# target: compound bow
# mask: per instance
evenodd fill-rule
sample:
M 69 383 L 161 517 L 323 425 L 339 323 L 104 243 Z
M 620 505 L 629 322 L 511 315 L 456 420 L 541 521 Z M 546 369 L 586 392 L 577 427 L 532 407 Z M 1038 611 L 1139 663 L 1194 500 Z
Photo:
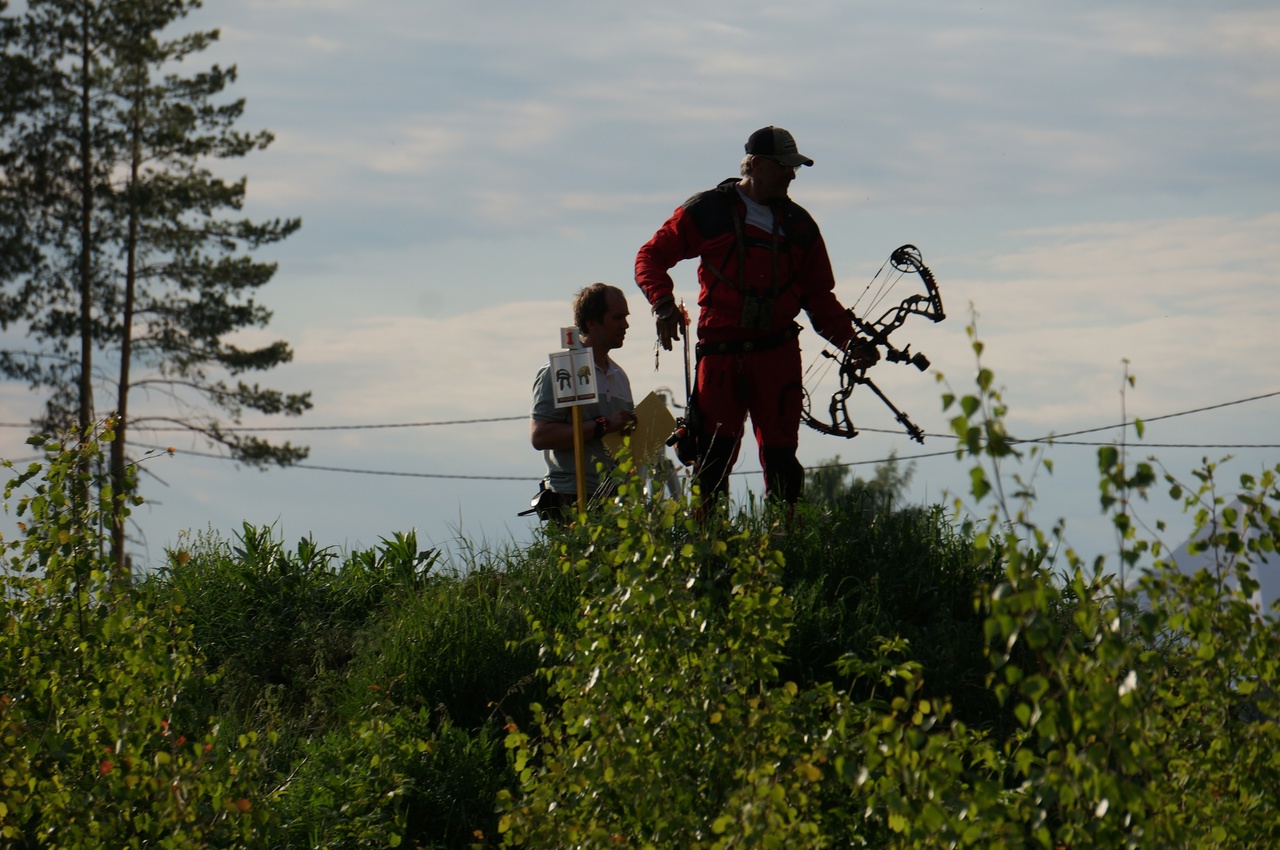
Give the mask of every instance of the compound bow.
M 909 316 L 918 315 L 936 323 L 946 318 L 937 283 L 930 269 L 924 265 L 919 249 L 909 243 L 896 249 L 867 286 L 868 291 L 889 264 L 899 273 L 883 282 L 869 310 L 874 310 L 880 299 L 905 275 L 913 272 L 919 275 L 925 286 L 925 293 L 911 295 L 873 321 L 862 320 L 853 312 L 857 305 L 846 310 L 854 325 L 855 334 L 850 346 L 838 354 L 824 348 L 821 357 L 835 361 L 839 365 L 840 387 L 833 392 L 828 408 L 829 422 L 812 416 L 810 394 L 806 386 L 803 398 L 802 422 L 821 433 L 848 438 L 858 435 L 848 411 L 848 399 L 856 386 L 865 385 L 883 401 L 914 440 L 923 444 L 925 432 L 896 407 L 866 374 L 872 364 L 861 353 L 869 346 L 883 348 L 886 362 L 912 364 L 921 372 L 929 367 L 931 361 L 922 353 L 911 353 L 909 344 L 900 349 L 889 343 L 889 335 L 902 326 Z

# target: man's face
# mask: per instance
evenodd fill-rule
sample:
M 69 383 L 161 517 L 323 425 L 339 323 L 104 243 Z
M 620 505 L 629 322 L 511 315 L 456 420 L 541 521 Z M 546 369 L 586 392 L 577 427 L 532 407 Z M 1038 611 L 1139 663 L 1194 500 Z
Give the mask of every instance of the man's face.
M 798 168 L 783 165 L 771 157 L 759 155 L 753 159 L 751 177 L 766 203 L 777 201 L 787 198 L 790 183 L 797 176 Z
M 618 291 L 609 291 L 606 296 L 606 309 L 603 319 L 598 322 L 588 322 L 588 338 L 593 348 L 608 351 L 621 348 L 629 325 L 628 319 L 629 311 L 625 297 Z

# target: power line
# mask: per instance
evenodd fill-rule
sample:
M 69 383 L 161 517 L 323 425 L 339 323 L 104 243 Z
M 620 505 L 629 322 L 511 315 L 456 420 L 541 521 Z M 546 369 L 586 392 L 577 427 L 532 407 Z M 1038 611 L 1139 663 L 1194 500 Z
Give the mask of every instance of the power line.
M 1246 403 L 1280 396 L 1280 390 L 1255 396 L 1148 418 L 1136 417 L 1136 420 L 1147 423 L 1165 420 L 1193 414 L 1215 410 Z M 1125 427 L 1134 423 L 1129 422 L 1070 432 L 1059 435 L 1023 441 L 1021 442 L 1060 442 L 1059 437 L 1068 437 Z M 1225 448 L 1230 448 L 1234 446 L 1204 446 L 1208 448 L 1218 447 Z M 1258 446 L 1262 447 L 1275 447 L 1273 446 Z
M 325 431 L 393 429 L 473 424 L 513 421 L 524 421 L 528 419 L 528 414 L 517 416 L 448 420 L 420 422 L 316 426 L 287 426 L 265 427 L 241 426 L 222 428 L 223 432 L 253 431 L 270 432 L 295 431 Z M 170 427 L 148 428 L 144 430 L 163 431 L 185 431 L 189 429 L 174 426 Z
M 1130 449 L 1159 448 L 1247 449 L 1257 449 L 1280 448 L 1280 444 L 1243 444 L 1165 443 L 1134 442 L 1129 444 Z M 1114 445 L 1114 443 L 1083 441 L 1062 441 L 1053 439 L 1051 440 L 1034 440 L 1012 441 L 1016 444 L 1021 443 L 1044 442 L 1054 445 L 1089 446 L 1097 447 Z
M 541 480 L 542 476 L 531 477 L 511 476 L 497 476 L 427 473 L 370 470 L 302 464 L 294 464 L 291 468 L 297 468 L 324 471 L 385 476 L 395 476 L 432 479 L 474 480 L 536 482 Z
M 249 426 L 223 429 L 227 431 L 325 431 L 385 429 L 519 421 L 527 420 L 527 415 L 516 416 L 403 423 L 388 423 L 328 426 L 291 426 L 256 428 Z M 428 473 L 365 469 L 298 463 L 289 467 L 310 470 L 381 476 L 452 480 L 477 480 L 533 482 L 542 477 L 468 475 L 464 474 Z M 1060 438 L 1082 435 L 1127 427 L 1133 422 L 1096 427 L 1036 438 L 1010 439 L 1012 445 L 1044 443 L 1054 445 L 1097 447 L 1112 445 L 1108 442 L 1074 441 Z M 1280 390 L 1250 397 L 1138 420 L 1146 423 L 1165 420 L 1219 409 L 1280 396 Z M 908 461 L 955 455 L 955 448 L 941 451 L 824 465 L 812 468 L 847 468 L 857 466 L 878 465 L 892 461 Z M 1138 443 L 1133 448 L 1261 449 L 1280 448 L 1280 444 Z M 192 450 L 175 450 L 185 455 L 222 460 L 236 460 L 230 456 Z M 899 434 L 897 430 L 867 427 L 858 430 L 871 433 Z M 171 448 L 135 443 L 138 447 L 168 453 Z M 760 475 L 760 470 L 738 470 L 731 475 Z M 177 426 L 169 428 L 139 429 L 150 431 L 188 431 Z M 957 435 L 926 433 L 929 438 L 952 439 Z M 0 427 L 29 427 L 29 424 L 0 423 Z
M 1255 396 L 1148 418 L 1138 417 L 1128 422 L 1096 427 L 1035 438 L 1010 439 L 1010 443 L 1016 444 L 1029 443 L 1051 443 L 1060 445 L 1103 446 L 1111 443 L 1093 442 L 1073 442 L 1061 438 L 1101 432 L 1131 426 L 1138 420 L 1145 424 L 1215 410 L 1246 403 L 1280 396 L 1280 390 Z M 1172 444 L 1140 443 L 1144 446 L 1171 448 L 1279 448 L 1278 444 Z M 861 428 L 858 430 L 876 433 L 896 434 L 901 432 L 895 429 Z M 956 437 L 954 433 L 940 434 L 927 432 L 924 436 L 944 439 Z
M 221 428 L 221 432 L 285 432 L 393 429 L 471 424 L 528 420 L 528 414 L 517 416 L 401 423 L 306 426 L 234 426 Z M 136 430 L 148 432 L 189 432 L 193 429 L 179 426 L 146 427 L 135 423 L 131 426 Z M 31 423 L 6 423 L 0 423 L 0 427 L 13 428 L 29 428 Z
M 1109 442 L 1079 441 L 1064 440 L 1059 437 L 1070 437 L 1127 427 L 1134 422 L 1129 422 L 1067 432 L 1062 435 L 1049 435 L 1044 437 L 1024 439 L 1010 439 L 1009 443 L 1013 445 L 1044 443 L 1052 445 L 1063 445 L 1097 447 L 1113 445 Z M 1145 424 L 1218 409 L 1280 396 L 1280 390 L 1250 397 L 1148 418 L 1137 418 Z M 1151 443 L 1142 442 L 1131 445 L 1134 449 L 1157 448 L 1240 449 L 1257 449 L 1280 448 L 1280 444 L 1213 444 L 1191 443 Z M 865 465 L 877 465 L 892 461 L 925 459 L 956 454 L 953 449 L 939 452 L 930 452 L 872 460 L 823 465 L 812 469 L 846 468 Z M 894 434 L 902 433 L 891 429 L 863 428 L 859 431 Z M 956 438 L 956 434 L 942 434 L 926 433 L 925 436 L 943 439 Z M 735 472 L 734 474 L 751 474 Z
M 221 428 L 222 432 L 290 432 L 393 429 L 520 421 L 528 420 L 527 414 L 512 416 L 428 421 L 419 422 L 300 426 L 233 426 Z M 1250 397 L 1148 418 L 1137 417 L 1145 424 L 1280 396 L 1280 390 Z M 1067 432 L 1062 434 L 1021 440 L 1016 442 L 1053 442 L 1071 445 L 1060 438 L 1095 433 L 1130 426 L 1132 421 Z M 134 424 L 136 430 L 159 433 L 164 432 L 188 432 L 192 429 L 179 426 L 145 427 Z M 857 430 L 872 433 L 896 434 L 901 432 L 894 429 L 864 427 Z M 31 423 L 0 422 L 0 427 L 11 428 L 29 428 Z M 1269 445 L 1251 446 L 1220 446 L 1206 445 L 1205 448 L 1274 447 Z M 952 438 L 954 434 L 925 433 L 925 437 Z
M 541 480 L 541 476 L 536 477 L 518 476 L 493 476 L 438 473 L 424 473 L 397 471 L 359 469 L 318 465 L 302 463 L 291 464 L 286 468 L 293 468 L 346 473 L 432 479 L 475 480 L 487 480 L 533 482 Z M 136 447 L 174 455 L 179 454 L 221 460 L 237 460 L 230 456 L 194 450 L 178 449 L 135 443 Z
M 877 466 L 888 462 L 909 461 L 956 455 L 954 448 L 942 451 L 918 453 L 909 455 L 897 455 L 876 459 L 824 464 L 820 466 L 807 467 L 808 470 L 823 469 L 848 468 L 856 466 Z M 1130 445 L 1130 449 L 1159 448 L 1234 449 L 1273 448 L 1280 448 L 1280 444 L 1192 444 L 1136 443 Z M 1045 439 L 1037 440 L 1010 440 L 1010 444 L 1023 444 L 1048 442 L 1052 445 L 1064 445 L 1088 447 L 1098 447 L 1114 445 L 1113 443 L 1097 442 L 1049 441 Z M 753 473 L 736 471 L 731 475 L 749 474 Z M 925 435 L 932 436 L 954 437 L 954 435 Z

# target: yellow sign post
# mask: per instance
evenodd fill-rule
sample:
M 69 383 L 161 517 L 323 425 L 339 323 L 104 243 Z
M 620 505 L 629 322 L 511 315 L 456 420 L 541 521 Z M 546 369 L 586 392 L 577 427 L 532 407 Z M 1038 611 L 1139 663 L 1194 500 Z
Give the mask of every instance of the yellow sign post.
M 574 405 L 571 411 L 572 423 L 574 431 L 574 447 L 576 488 L 579 516 L 586 515 L 587 506 L 585 464 L 585 443 L 582 432 L 582 417 L 580 405 Z

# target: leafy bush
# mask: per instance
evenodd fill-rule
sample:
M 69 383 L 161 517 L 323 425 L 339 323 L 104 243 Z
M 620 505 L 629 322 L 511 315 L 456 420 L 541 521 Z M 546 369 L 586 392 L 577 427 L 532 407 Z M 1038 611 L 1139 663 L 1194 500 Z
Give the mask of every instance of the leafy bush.
M 1273 793 L 1280 764 L 1276 696 L 1279 634 L 1274 613 L 1257 612 L 1248 602 L 1258 558 L 1274 552 L 1280 526 L 1273 503 L 1280 502 L 1279 469 L 1241 478 L 1242 524 L 1258 533 L 1248 540 L 1235 529 L 1209 529 L 1203 546 L 1216 554 L 1217 570 L 1188 577 L 1160 558 L 1160 543 L 1138 539 L 1131 505 L 1157 481 L 1153 460 L 1128 467 L 1114 446 L 1098 450 L 1103 510 L 1109 511 L 1120 543 L 1119 562 L 1122 571 L 1149 553 L 1157 558 L 1134 592 L 1107 573 L 1103 557 L 1088 566 L 1063 542 L 1061 522 L 1047 532 L 1032 520 L 1033 477 L 1014 476 L 1011 488 L 1001 473 L 1019 454 L 1004 425 L 1005 405 L 990 371 L 981 366 L 982 345 L 970 326 L 978 367 L 975 393 L 958 398 L 948 392 L 943 404 L 958 407 L 952 426 L 964 451 L 978 460 L 971 472 L 972 498 L 991 507 L 974 537 L 976 557 L 1006 564 L 1006 577 L 984 602 L 993 692 L 1018 718 L 1018 732 L 996 741 L 1013 791 L 1003 806 L 973 813 L 985 822 L 1016 825 L 1034 846 L 1181 847 L 1268 847 L 1280 836 L 1280 808 Z M 1224 501 L 1216 492 L 1213 465 L 1206 464 L 1194 489 L 1166 474 L 1171 496 L 1196 512 L 1197 533 L 1213 522 Z M 1053 469 L 1036 449 L 1037 468 Z
M 1154 460 L 1128 466 L 1123 453 L 1106 447 L 1097 456 L 1103 505 L 1116 526 L 1120 569 L 1154 566 L 1135 586 L 1116 581 L 1102 557 L 1087 565 L 1063 542 L 1061 523 L 1045 530 L 1032 519 L 1036 475 L 1053 467 L 1037 447 L 1025 459 L 1005 429 L 1003 401 L 971 327 L 978 364 L 974 392 L 944 395 L 960 454 L 972 458 L 970 504 L 958 503 L 958 526 L 937 510 L 885 511 L 848 498 L 803 511 L 785 536 L 769 512 L 700 520 L 686 501 L 645 501 L 638 481 L 624 480 L 620 499 L 590 518 L 447 574 L 405 534 L 343 559 L 305 539 L 293 551 L 249 525 L 234 547 L 206 537 L 172 553 L 169 567 L 137 589 L 102 555 L 101 518 L 134 500 L 101 480 L 95 441 L 41 441 L 47 457 L 9 482 L 24 536 L 6 543 L 0 628 L 0 832 L 7 847 L 337 847 L 594 846 L 975 848 L 1076 847 L 1264 848 L 1280 840 L 1279 630 L 1275 614 L 1253 608 L 1254 573 L 1280 537 L 1280 467 L 1239 480 L 1239 508 L 1227 508 L 1211 463 L 1190 487 L 1164 472 L 1171 496 L 1195 514 L 1214 568 L 1188 577 L 1162 561 L 1159 542 L 1140 539 L 1133 508 L 1162 478 Z
M 181 600 L 195 641 L 219 683 L 215 691 L 189 694 L 189 701 L 232 722 L 275 732 L 281 736 L 283 765 L 292 761 L 291 747 L 306 736 L 321 733 L 343 721 L 337 710 L 359 635 L 382 616 L 388 601 L 410 597 L 424 582 L 435 561 L 434 552 L 419 552 L 414 533 L 398 534 L 375 549 L 356 551 L 339 564 L 337 553 L 304 537 L 291 552 L 268 529 L 245 524 L 234 547 L 211 534 L 197 535 L 191 545 L 169 552 L 169 562 L 151 582 L 159 600 Z
M 633 480 L 622 487 L 623 498 L 590 529 L 589 547 L 562 546 L 562 568 L 584 577 L 579 622 L 570 630 L 532 626 L 546 657 L 553 705 L 536 706 L 533 728 L 510 724 L 507 741 L 521 785 L 501 795 L 503 846 L 578 848 L 617 846 L 702 848 L 883 846 L 910 824 L 928 824 L 929 839 L 954 838 L 961 808 L 978 780 L 1000 791 L 989 751 L 977 768 L 968 765 L 967 741 L 977 752 L 983 744 L 956 721 L 948 727 L 949 704 L 924 697 L 920 664 L 908 660 L 905 640 L 879 640 L 836 664 L 847 688 L 823 681 L 802 686 L 779 676 L 794 619 L 791 601 L 783 589 L 784 556 L 774 548 L 769 531 L 693 521 L 688 503 L 649 505 L 627 499 L 641 486 Z
M 792 532 L 776 542 L 786 561 L 781 582 L 794 603 L 795 615 L 782 667 L 783 675 L 803 685 L 832 679 L 836 661 L 848 653 L 870 658 L 879 638 L 903 638 L 912 647 L 913 659 L 922 665 L 929 693 L 950 698 L 958 715 L 972 726 L 998 726 L 998 711 L 985 686 L 986 667 L 981 616 L 974 603 L 978 594 L 1004 577 L 998 562 L 974 560 L 971 540 L 956 530 L 940 508 L 893 510 L 890 502 L 867 493 L 853 493 L 820 509 L 802 505 Z
M 690 522 L 686 505 L 641 506 L 633 482 L 590 534 L 588 548 L 561 548 L 562 567 L 585 578 L 574 628 L 533 626 L 546 659 L 553 704 L 537 707 L 531 729 L 512 724 L 508 737 L 520 786 L 501 795 L 503 846 L 706 848 L 864 846 L 892 848 L 1271 847 L 1280 838 L 1279 631 L 1274 613 L 1257 612 L 1249 602 L 1257 560 L 1277 550 L 1280 468 L 1240 479 L 1240 511 L 1227 511 L 1204 545 L 1219 555 L 1216 570 L 1188 578 L 1158 559 L 1135 593 L 1106 572 L 1104 558 L 1087 566 L 1063 543 L 1061 523 L 1046 531 L 1031 519 L 1035 476 L 1005 478 L 1019 451 L 1004 427 L 1005 407 L 975 336 L 976 392 L 944 397 L 962 453 L 973 457 L 971 497 L 987 519 L 968 522 L 961 537 L 969 568 L 941 572 L 927 560 L 878 573 L 888 601 L 902 610 L 879 619 L 874 604 L 862 609 L 884 635 L 867 630 L 863 649 L 841 655 L 836 664 L 844 686 L 812 678 L 803 686 L 780 676 L 795 633 L 784 578 L 793 569 L 766 533 Z M 958 717 L 947 690 L 930 684 L 946 671 L 921 665 L 902 632 L 959 623 L 942 605 L 916 620 L 904 608 L 928 600 L 928 580 L 954 577 L 958 587 L 988 585 L 976 595 L 990 671 L 985 699 L 1000 706 L 1004 722 L 975 728 Z M 1117 528 L 1122 568 L 1161 554 L 1159 544 L 1137 538 L 1130 504 L 1157 480 L 1153 463 L 1125 466 L 1121 452 L 1099 451 L 1103 501 Z M 1207 464 L 1193 490 L 1166 476 L 1172 492 L 1209 523 L 1223 503 Z M 796 595 L 816 599 L 818 571 L 805 563 L 802 542 Z M 1052 465 L 1032 452 L 1037 471 Z
M 432 847 L 465 847 L 494 823 L 493 802 L 504 780 L 501 738 L 486 728 L 474 734 L 445 723 L 433 724 L 425 710 L 416 711 L 374 703 L 365 719 L 315 738 L 303 745 L 300 760 L 277 795 L 281 831 L 277 843 L 281 847 L 378 848 L 405 846 Z
M 467 729 L 480 728 L 492 718 L 494 707 L 519 680 L 531 677 L 538 663 L 531 649 L 511 649 L 508 644 L 528 634 L 525 619 L 527 599 L 503 574 L 488 568 L 451 578 L 420 593 L 404 597 L 364 633 L 350 671 L 350 686 L 346 692 L 348 713 L 367 703 L 370 689 L 376 689 L 398 704 L 428 709 Z
M 709 847 L 716 836 L 761 834 L 807 847 L 818 828 L 808 804 L 808 787 L 822 775 L 825 744 L 801 733 L 832 708 L 829 691 L 801 694 L 792 682 L 769 686 L 781 658 L 791 606 L 775 582 L 781 559 L 768 550 L 768 536 L 700 534 L 681 502 L 650 506 L 629 499 L 641 486 L 636 480 L 622 486 L 623 503 L 606 512 L 590 531 L 591 544 L 584 552 L 562 547 L 563 569 L 580 574 L 584 581 L 579 629 L 550 635 L 536 622 L 534 637 L 549 651 L 551 688 L 557 707 L 535 706 L 536 736 L 511 726 L 507 744 L 513 751 L 523 796 L 502 795 L 508 809 L 500 825 L 506 846 L 585 847 L 622 843 L 642 846 Z
M 116 494 L 92 471 L 102 467 L 98 441 L 91 435 L 80 441 L 30 440 L 45 451 L 45 461 L 32 464 L 5 487 L 6 504 L 17 494 L 16 515 L 23 520 L 24 538 L 7 542 L 0 606 L 0 804 L 0 834 L 11 847 L 254 847 L 267 815 L 254 734 L 229 741 L 216 724 L 182 720 L 176 706 L 188 684 L 200 678 L 201 663 L 179 605 L 152 607 L 147 598 L 119 582 L 102 554 L 99 519 L 110 514 L 111 500 L 130 501 L 128 494 Z M 112 440 L 109 428 L 100 439 Z

